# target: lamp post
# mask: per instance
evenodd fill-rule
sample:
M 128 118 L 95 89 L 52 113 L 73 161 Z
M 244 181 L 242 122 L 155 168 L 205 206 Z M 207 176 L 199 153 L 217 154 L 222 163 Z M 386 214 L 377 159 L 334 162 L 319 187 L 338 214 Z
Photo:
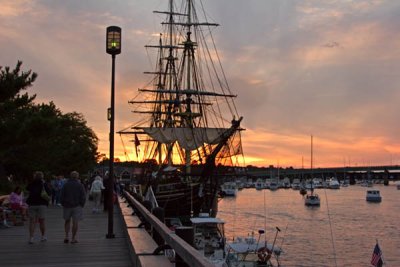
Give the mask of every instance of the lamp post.
M 106 52 L 112 55 L 112 65 L 111 88 L 111 106 L 108 110 L 107 115 L 108 119 L 110 122 L 110 134 L 109 138 L 110 142 L 110 149 L 109 170 L 107 199 L 105 200 L 108 204 L 108 232 L 105 238 L 114 238 L 115 236 L 113 232 L 113 206 L 114 170 L 113 166 L 114 158 L 114 119 L 115 110 L 114 106 L 115 98 L 115 61 L 116 55 L 121 53 L 121 28 L 116 26 L 109 26 L 106 30 Z

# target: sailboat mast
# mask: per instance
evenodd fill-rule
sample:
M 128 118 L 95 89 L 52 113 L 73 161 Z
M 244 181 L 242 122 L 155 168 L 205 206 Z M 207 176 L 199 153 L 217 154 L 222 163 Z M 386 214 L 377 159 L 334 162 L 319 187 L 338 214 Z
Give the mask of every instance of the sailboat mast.
M 313 179 L 313 135 L 311 135 L 311 179 Z

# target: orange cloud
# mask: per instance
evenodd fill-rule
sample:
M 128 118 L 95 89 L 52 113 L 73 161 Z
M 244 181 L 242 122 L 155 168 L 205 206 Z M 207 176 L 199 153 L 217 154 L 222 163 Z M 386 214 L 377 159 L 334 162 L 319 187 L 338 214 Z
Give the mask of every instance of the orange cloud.
M 17 1 L 13 0 L 3 0 L 1 4 L 0 12 L 0 16 L 9 17 L 15 17 L 27 12 L 31 9 L 32 3 L 32 1 L 28 0 L 21 0 Z
M 389 164 L 390 159 L 394 165 L 400 154 L 400 145 L 384 145 L 388 142 L 382 137 L 363 137 L 343 139 L 331 139 L 328 137 L 314 135 L 313 140 L 313 164 L 315 168 L 326 167 L 339 167 L 345 165 L 354 165 Z M 301 168 L 304 163 L 304 168 L 309 168 L 311 163 L 311 139 L 310 135 L 304 134 L 284 134 L 268 132 L 261 129 L 246 129 L 242 138 L 247 165 L 262 166 L 267 166 L 272 165 L 277 166 Z

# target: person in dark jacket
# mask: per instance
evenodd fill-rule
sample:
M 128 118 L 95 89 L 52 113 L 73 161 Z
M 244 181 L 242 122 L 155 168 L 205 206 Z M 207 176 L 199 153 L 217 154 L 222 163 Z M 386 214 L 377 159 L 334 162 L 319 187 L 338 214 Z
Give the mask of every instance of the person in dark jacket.
M 41 193 L 43 189 L 45 190 L 48 195 L 50 195 L 50 190 L 44 182 L 44 177 L 43 172 L 39 171 L 34 173 L 34 178 L 32 182 L 27 186 L 28 196 L 26 202 L 29 206 L 28 210 L 29 218 L 29 244 L 34 244 L 34 233 L 36 223 L 38 220 L 41 234 L 41 242 L 47 241 L 45 234 L 45 217 L 46 209 L 48 205 L 48 200 L 42 198 Z
M 70 177 L 64 185 L 61 190 L 60 201 L 63 208 L 63 217 L 65 221 L 64 227 L 65 233 L 64 243 L 69 243 L 69 234 L 71 226 L 71 219 L 72 221 L 72 236 L 71 243 L 77 243 L 76 236 L 78 229 L 78 222 L 83 219 L 83 208 L 85 204 L 86 200 L 86 192 L 84 186 L 80 183 L 79 178 L 79 173 L 75 171 L 70 173 Z

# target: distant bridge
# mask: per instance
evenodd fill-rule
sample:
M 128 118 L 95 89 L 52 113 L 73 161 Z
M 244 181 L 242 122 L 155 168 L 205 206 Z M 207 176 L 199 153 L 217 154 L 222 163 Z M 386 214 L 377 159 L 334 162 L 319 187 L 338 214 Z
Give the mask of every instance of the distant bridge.
M 298 169 L 290 168 L 253 168 L 247 171 L 250 176 L 259 178 L 263 178 L 280 177 L 298 178 L 302 177 L 306 178 L 317 177 L 321 178 L 324 177 L 336 177 L 340 179 L 345 177 L 349 177 L 357 179 L 384 179 L 386 178 L 391 179 L 400 180 L 400 165 L 390 165 L 386 166 L 353 166 L 341 167 L 319 168 Z

